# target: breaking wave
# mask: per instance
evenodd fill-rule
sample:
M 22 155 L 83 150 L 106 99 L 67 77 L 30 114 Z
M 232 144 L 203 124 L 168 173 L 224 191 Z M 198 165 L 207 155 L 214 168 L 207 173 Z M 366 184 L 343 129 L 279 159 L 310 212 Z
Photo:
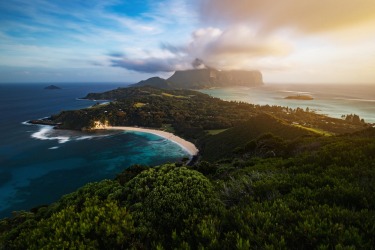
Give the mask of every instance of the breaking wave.
M 87 135 L 86 133 L 77 131 L 61 130 L 57 130 L 52 127 L 54 126 L 42 125 L 37 125 L 41 128 L 38 131 L 31 134 L 31 137 L 35 139 L 42 140 L 57 140 L 59 144 L 68 143 L 66 142 L 73 141 L 90 140 L 90 139 L 108 136 L 112 134 L 109 133 L 105 134 Z M 53 147 L 49 149 L 56 149 L 56 147 Z

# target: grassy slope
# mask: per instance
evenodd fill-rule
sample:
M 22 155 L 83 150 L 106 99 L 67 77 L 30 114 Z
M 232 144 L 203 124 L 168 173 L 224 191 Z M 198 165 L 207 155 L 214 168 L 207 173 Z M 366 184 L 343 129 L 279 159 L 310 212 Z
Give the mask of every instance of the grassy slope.
M 294 139 L 303 136 L 311 135 L 312 133 L 306 130 L 295 127 L 284 123 L 266 114 L 262 114 L 244 123 L 243 124 L 227 130 L 221 133 L 207 137 L 204 141 L 204 149 L 202 159 L 208 161 L 214 161 L 222 158 L 231 156 L 233 151 L 237 148 L 243 146 L 250 141 L 255 139 L 259 136 L 266 133 L 271 133 L 284 139 Z

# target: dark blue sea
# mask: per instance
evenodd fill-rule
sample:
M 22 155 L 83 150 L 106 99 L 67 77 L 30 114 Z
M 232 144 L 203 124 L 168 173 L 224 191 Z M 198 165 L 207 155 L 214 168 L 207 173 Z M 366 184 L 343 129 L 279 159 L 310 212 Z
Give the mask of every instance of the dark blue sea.
M 64 110 L 85 108 L 97 103 L 91 101 L 78 99 L 90 92 L 100 92 L 126 86 L 125 84 L 82 84 L 55 84 L 63 89 L 57 90 L 47 90 L 43 89 L 49 84 L 0 84 L 0 218 L 11 215 L 11 211 L 28 210 L 38 205 L 47 204 L 55 201 L 65 194 L 71 192 L 87 183 L 115 177 L 121 171 L 133 164 L 144 164 L 153 166 L 167 162 L 174 162 L 189 155 L 176 144 L 155 135 L 133 132 L 107 132 L 87 133 L 63 130 L 54 130 L 51 126 L 27 125 L 24 121 L 46 117 Z

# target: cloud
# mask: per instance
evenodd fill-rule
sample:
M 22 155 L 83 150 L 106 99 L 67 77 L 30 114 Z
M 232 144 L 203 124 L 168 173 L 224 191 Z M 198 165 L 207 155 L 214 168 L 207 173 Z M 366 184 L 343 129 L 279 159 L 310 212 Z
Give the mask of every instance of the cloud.
M 116 58 L 121 58 L 125 57 L 125 54 L 121 52 L 112 52 L 108 53 L 108 56 Z
M 198 47 L 203 45 L 204 50 L 202 52 L 209 57 L 215 55 L 215 56 L 226 55 L 245 55 L 249 57 L 277 56 L 286 54 L 291 50 L 287 43 L 273 37 L 265 37 L 256 35 L 253 30 L 246 26 L 241 25 L 237 26 L 234 26 L 219 32 L 215 30 L 213 35 L 213 29 L 199 30 L 200 35 L 193 34 L 194 40 L 191 44 L 191 51 L 195 51 Z
M 185 46 L 178 46 L 170 44 L 166 42 L 162 42 L 161 44 L 160 42 L 160 47 L 163 51 L 164 50 L 171 52 L 173 54 L 175 54 L 186 53 L 187 49 Z
M 150 73 L 153 72 L 170 72 L 181 69 L 199 68 L 203 68 L 207 66 L 222 69 L 253 69 L 260 65 L 256 62 L 259 58 L 276 57 L 281 57 L 290 53 L 292 46 L 288 43 L 274 37 L 257 37 L 250 28 L 242 25 L 238 25 L 223 30 L 211 27 L 198 29 L 192 32 L 190 41 L 180 45 L 175 45 L 167 43 L 161 43 L 159 49 L 168 53 L 159 52 L 159 56 L 146 57 L 146 59 L 132 58 L 126 58 L 120 53 L 110 53 L 111 56 L 117 58 L 111 58 L 112 67 L 122 67 L 131 70 Z M 157 54 L 154 50 L 153 55 Z
M 199 29 L 193 32 L 191 41 L 187 46 L 187 52 L 190 61 L 193 58 L 200 58 L 209 66 L 221 69 L 249 69 L 254 68 L 256 59 L 268 57 L 282 57 L 288 54 L 292 51 L 292 45 L 280 39 L 273 37 L 269 37 L 257 36 L 251 28 L 241 25 L 236 25 L 223 30 L 216 28 Z
M 130 59 L 123 58 L 119 59 L 112 59 L 111 62 L 111 66 L 115 67 L 119 67 L 134 71 L 146 73 L 167 72 L 171 72 L 175 70 L 176 70 L 177 64 L 176 59 L 163 59 L 157 58 L 135 59 Z
M 294 58 L 293 54 L 301 54 L 301 50 L 306 51 L 315 50 L 319 48 L 328 50 L 327 42 L 317 41 L 322 38 L 321 34 L 328 34 L 339 37 L 335 32 L 358 26 L 367 25 L 375 20 L 375 2 L 371 0 L 361 0 L 357 1 L 347 0 L 338 1 L 334 0 L 301 1 L 297 0 L 238 0 L 234 1 L 222 0 L 196 0 L 197 6 L 197 12 L 201 21 L 191 33 L 190 37 L 184 41 L 173 39 L 174 43 L 166 40 L 159 42 L 159 48 L 154 48 L 149 55 L 131 54 L 126 50 L 127 57 L 117 58 L 110 58 L 113 66 L 141 72 L 167 72 L 182 69 L 198 68 L 207 66 L 222 69 L 257 69 L 269 71 L 278 71 L 289 70 L 299 64 Z M 316 37 L 318 40 L 308 40 L 308 37 Z M 199 61 L 194 60 L 199 57 Z M 302 61 L 307 59 L 302 57 Z M 303 36 L 307 34 L 311 36 Z
M 270 32 L 285 28 L 293 29 L 305 33 L 310 33 L 331 31 L 359 25 L 375 21 L 375 1 L 371 0 L 360 0 L 356 1 L 350 0 L 318 0 L 312 1 L 290 0 L 285 0 L 281 1 L 277 0 L 238 0 L 234 1 L 222 0 L 201 0 L 199 7 L 200 17 L 202 21 L 210 24 L 217 24 L 250 23 L 256 27 L 262 32 Z
M 103 1 L 98 0 L 88 1 L 75 1 L 67 2 L 44 0 L 36 0 L 32 2 L 25 0 L 13 0 L 6 3 L 0 2 L 0 15 L 4 24 L 0 28 L 0 37 L 2 41 L 0 45 L 0 68 L 7 66 L 17 67 L 50 68 L 64 69 L 68 66 L 94 69 L 95 73 L 101 70 L 105 75 L 108 70 L 108 66 L 112 65 L 111 70 L 121 72 L 121 67 L 140 72 L 166 72 L 185 67 L 178 56 L 173 56 L 184 49 L 177 48 L 172 54 L 159 46 L 162 41 L 169 41 L 172 36 L 175 43 L 181 43 L 188 38 L 197 14 L 190 11 L 189 1 L 181 0 L 144 1 L 138 3 L 139 7 L 133 2 L 113 0 Z M 128 75 L 142 75 L 135 72 L 122 72 Z M 131 7 L 123 8 L 125 4 Z M 168 49 L 173 50 L 172 45 Z

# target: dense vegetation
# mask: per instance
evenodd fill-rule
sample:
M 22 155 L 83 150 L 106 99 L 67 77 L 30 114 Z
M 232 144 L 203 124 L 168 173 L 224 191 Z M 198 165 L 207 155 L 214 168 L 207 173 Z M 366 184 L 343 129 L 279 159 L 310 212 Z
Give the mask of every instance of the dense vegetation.
M 255 139 L 260 135 L 271 133 L 274 135 L 284 139 L 295 139 L 304 136 L 313 136 L 315 133 L 281 122 L 268 114 L 262 114 L 252 118 L 247 121 L 213 136 L 208 136 L 202 139 L 201 146 L 202 144 L 201 155 L 203 160 L 213 161 L 230 156 L 247 144 Z
M 168 129 L 199 144 L 201 151 L 200 159 L 192 166 L 184 166 L 180 163 L 172 163 L 152 168 L 136 165 L 126 169 L 113 180 L 90 183 L 50 205 L 37 207 L 28 212 L 24 211 L 15 212 L 12 217 L 0 220 L 0 249 L 210 249 L 371 249 L 375 243 L 375 128 L 363 128 L 367 125 L 353 114 L 342 120 L 321 116 L 307 110 L 273 106 L 260 106 L 235 102 L 225 102 L 194 91 L 184 90 L 166 90 L 145 87 L 120 89 L 101 94 L 89 94 L 88 98 L 113 100 L 110 104 L 74 111 L 65 111 L 50 118 L 53 122 L 62 123 L 61 127 L 79 129 L 92 127 L 94 121 L 107 121 L 112 125 L 135 125 Z
M 362 132 L 343 136 L 321 137 L 308 137 L 289 140 L 270 134 L 261 135 L 235 150 L 232 155 L 210 162 L 203 161 L 191 167 L 168 164 L 154 168 L 135 166 L 125 170 L 115 179 L 88 184 L 75 192 L 67 195 L 54 204 L 36 208 L 29 212 L 16 212 L 12 218 L 3 219 L 0 223 L 0 249 L 48 249 L 52 248 L 143 249 L 201 248 L 214 249 L 341 249 L 371 249 L 375 243 L 375 129 L 368 129 Z
M 259 114 L 268 114 L 284 123 L 306 129 L 313 129 L 328 134 L 339 134 L 362 130 L 366 124 L 359 122 L 354 122 L 348 119 L 338 119 L 316 114 L 307 110 L 276 106 L 262 106 L 239 102 L 227 102 L 196 91 L 184 90 L 169 90 L 147 87 L 133 88 L 121 88 L 98 94 L 92 93 L 87 95 L 86 98 L 95 100 L 104 99 L 113 100 L 108 105 L 97 105 L 91 108 L 71 111 L 65 111 L 51 117 L 54 123 L 62 123 L 61 128 L 74 129 L 90 129 L 96 121 L 107 122 L 114 126 L 124 125 L 160 128 L 168 124 L 176 134 L 189 139 L 195 139 L 204 137 L 207 130 L 230 128 L 240 124 Z

